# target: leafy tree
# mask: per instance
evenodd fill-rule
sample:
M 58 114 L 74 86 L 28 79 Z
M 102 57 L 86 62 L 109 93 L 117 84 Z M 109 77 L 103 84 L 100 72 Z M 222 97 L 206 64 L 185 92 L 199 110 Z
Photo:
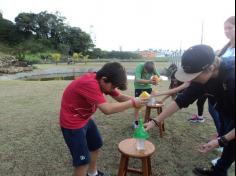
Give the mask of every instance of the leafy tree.
M 14 25 L 11 21 L 1 18 L 0 19 L 0 41 L 4 41 L 8 42 L 10 35 L 10 34 L 14 29 Z
M 83 56 L 83 60 L 85 64 L 87 64 L 89 57 L 89 55 L 85 55 L 87 56 Z
M 70 47 L 73 52 L 78 52 L 76 53 L 82 52 L 87 53 L 89 50 L 90 49 L 94 47 L 94 43 L 93 45 L 92 40 L 90 36 L 90 35 L 84 32 L 79 28 L 78 27 L 74 27 L 72 28 L 68 27 L 67 29 L 67 33 L 65 37 L 65 41 Z
M 107 58 L 107 52 L 102 50 L 99 48 L 94 48 L 94 49 L 88 52 L 88 54 L 91 56 L 89 57 L 95 59 L 100 58 Z
M 26 38 L 27 38 L 33 34 L 37 34 L 37 14 L 31 13 L 21 13 L 15 18 L 16 26 L 17 30 L 22 32 Z
M 141 56 L 135 53 L 131 52 L 127 52 L 115 51 L 110 51 L 112 52 L 108 52 L 107 57 L 110 58 L 126 59 L 132 59 L 130 58 L 134 59 L 138 59 L 142 57 Z
M 59 53 L 54 53 L 51 55 L 52 59 L 56 64 L 56 66 L 61 59 L 61 54 Z
M 74 63 L 79 61 L 83 56 L 82 53 L 73 53 L 73 61 Z
M 21 32 L 25 35 L 25 38 L 28 38 L 30 36 L 36 36 L 37 39 L 45 39 L 50 40 L 53 45 L 54 45 L 54 49 L 61 51 L 63 53 L 67 52 L 70 50 L 73 52 L 82 52 L 87 53 L 89 49 L 93 48 L 94 46 L 91 39 L 90 35 L 84 32 L 79 28 L 75 28 L 65 25 L 64 20 L 65 22 L 65 17 L 62 17 L 59 12 L 56 12 L 56 14 L 51 14 L 46 11 L 42 12 L 38 13 L 40 14 L 28 13 L 21 13 L 15 18 L 16 26 L 17 30 Z M 67 45 L 68 47 L 65 46 Z

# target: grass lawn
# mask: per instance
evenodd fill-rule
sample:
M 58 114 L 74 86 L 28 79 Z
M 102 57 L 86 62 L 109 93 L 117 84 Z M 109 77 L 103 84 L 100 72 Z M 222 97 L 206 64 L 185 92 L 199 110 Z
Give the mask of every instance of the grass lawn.
M 71 176 L 73 169 L 71 165 L 71 157 L 63 140 L 58 121 L 58 115 L 60 107 L 60 102 L 64 88 L 69 84 L 69 81 L 50 81 L 46 82 L 14 81 L 0 81 L 0 164 L 0 176 Z M 208 164 L 210 160 L 217 157 L 218 153 L 214 151 L 206 155 L 199 154 L 196 150 L 197 146 L 201 143 L 208 140 L 215 132 L 213 122 L 208 113 L 206 113 L 207 119 L 205 123 L 201 124 L 191 124 L 186 121 L 191 114 L 196 112 L 195 104 L 187 109 L 182 110 L 174 115 L 166 121 L 166 132 L 164 138 L 160 139 L 157 128 L 150 132 L 151 137 L 149 140 L 154 143 L 156 147 L 156 151 L 152 159 L 153 170 L 154 176 L 193 176 L 191 170 L 195 165 L 204 164 Z M 127 111 L 109 116 L 106 116 L 97 111 L 95 119 L 103 137 L 104 143 L 99 160 L 99 169 L 115 176 L 118 170 L 120 155 L 117 149 L 118 143 L 124 139 L 132 137 L 134 131 L 131 126 L 133 119 L 133 110 L 127 110 Z M 163 82 L 157 89 L 162 90 L 167 89 L 169 82 Z M 137 167 L 141 164 L 135 160 L 129 164 Z M 133 95 L 133 88 L 131 83 L 130 88 L 126 93 Z M 234 176 L 234 164 L 230 171 L 230 176 Z

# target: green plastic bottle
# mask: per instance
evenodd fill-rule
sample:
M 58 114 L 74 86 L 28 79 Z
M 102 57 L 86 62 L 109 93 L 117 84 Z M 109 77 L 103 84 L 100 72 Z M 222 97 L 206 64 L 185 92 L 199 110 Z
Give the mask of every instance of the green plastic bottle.
M 145 131 L 144 126 L 144 124 L 142 116 L 140 114 L 139 120 L 139 124 L 138 128 L 135 129 L 135 132 L 133 137 L 136 139 L 137 139 L 137 144 L 136 146 L 137 150 L 145 150 L 145 143 L 146 139 L 150 138 L 149 137 L 149 133 L 148 135 L 147 131 Z

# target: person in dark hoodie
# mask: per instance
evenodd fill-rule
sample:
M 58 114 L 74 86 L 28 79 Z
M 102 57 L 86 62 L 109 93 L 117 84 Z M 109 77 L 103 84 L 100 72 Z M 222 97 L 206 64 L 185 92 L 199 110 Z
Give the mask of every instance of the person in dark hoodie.
M 146 130 L 149 130 L 179 110 L 179 109 L 187 107 L 194 102 L 200 97 L 205 94 L 214 96 L 217 103 L 216 109 L 219 113 L 219 116 L 223 124 L 224 133 L 216 139 L 212 139 L 207 143 L 199 146 L 199 152 L 203 153 L 207 153 L 220 146 L 224 148 L 221 158 L 218 161 L 216 165 L 211 168 L 194 168 L 193 172 L 197 175 L 206 176 L 226 176 L 229 168 L 235 160 L 235 57 L 225 58 L 221 59 L 215 56 L 213 49 L 209 46 L 205 45 L 197 45 L 186 50 L 181 59 L 181 68 L 179 68 L 175 75 L 178 80 L 183 82 L 192 81 L 189 87 L 185 89 L 183 93 L 178 95 L 176 99 L 166 108 L 163 111 L 158 117 L 145 124 Z

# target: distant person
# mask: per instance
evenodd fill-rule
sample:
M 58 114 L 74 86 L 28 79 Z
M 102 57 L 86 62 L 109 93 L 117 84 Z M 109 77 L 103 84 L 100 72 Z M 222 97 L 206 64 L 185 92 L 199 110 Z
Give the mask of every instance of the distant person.
M 64 139 L 71 153 L 73 161 L 73 165 L 75 169 L 74 174 L 76 176 L 104 176 L 103 172 L 97 170 L 97 160 L 99 153 L 99 149 L 103 146 L 103 141 L 98 129 L 93 119 L 94 114 L 98 107 L 105 115 L 121 112 L 129 108 L 139 108 L 141 104 L 146 102 L 121 94 L 118 90 L 127 90 L 127 76 L 124 67 L 118 63 L 108 63 L 101 68 L 97 73 L 88 73 L 71 82 L 65 90 L 61 101 L 60 120 L 60 124 Z M 119 103 L 108 103 L 103 94 L 109 95 Z
M 152 76 L 156 75 L 156 76 L 160 77 L 160 75 L 156 69 L 155 66 L 154 62 L 149 61 L 145 63 L 139 63 L 141 64 L 137 65 L 135 72 L 135 79 L 134 83 L 135 91 L 135 97 L 138 97 L 145 91 L 150 94 L 152 93 L 152 85 L 156 85 L 158 84 L 157 80 L 152 79 Z M 139 113 L 139 109 L 135 109 L 135 120 L 133 124 L 134 125 L 134 129 L 138 127 Z
M 73 63 L 73 59 L 70 57 L 67 58 L 67 63 L 68 65 Z
M 225 59 L 233 57 L 235 58 L 235 16 L 230 16 L 224 23 L 224 29 L 225 35 L 229 40 L 229 42 L 216 54 L 223 59 Z M 216 109 L 217 104 L 215 100 L 215 97 L 211 97 L 208 99 L 209 111 L 209 112 L 213 118 L 217 130 L 217 134 L 215 135 L 216 139 L 217 137 L 222 135 L 223 122 L 220 120 L 219 115 L 219 114 Z M 214 166 L 220 158 L 219 157 L 211 161 Z M 219 150 L 222 151 L 222 149 Z
M 193 116 L 189 119 L 187 120 L 190 122 L 197 123 L 201 123 L 205 122 L 205 119 L 203 115 L 204 109 L 204 105 L 207 99 L 207 96 L 203 95 L 202 97 L 198 98 L 197 103 L 196 101 L 197 109 L 197 113 L 192 115 Z
M 219 56 L 224 57 L 222 58 L 230 56 L 235 56 L 235 16 L 233 16 L 229 18 L 225 21 L 224 26 L 224 31 L 226 36 L 229 40 L 229 42 L 222 48 L 224 49 L 221 49 L 218 55 Z
M 146 130 L 149 130 L 182 108 L 187 107 L 200 97 L 207 93 L 215 97 L 215 100 L 217 104 L 216 108 L 219 114 L 219 118 L 223 123 L 222 129 L 224 132 L 217 138 L 212 139 L 199 147 L 199 152 L 206 153 L 211 151 L 219 146 L 224 147 L 224 149 L 221 157 L 216 164 L 216 165 L 209 169 L 205 168 L 196 168 L 192 171 L 197 175 L 214 176 L 226 176 L 229 168 L 235 160 L 235 56 L 220 60 L 217 56 L 216 58 L 212 48 L 206 45 L 196 45 L 185 51 L 181 60 L 181 68 L 177 71 L 175 75 L 177 79 L 183 82 L 192 81 L 189 87 L 185 89 L 183 93 L 178 95 L 176 99 L 166 108 L 163 111 L 158 117 L 145 124 Z

